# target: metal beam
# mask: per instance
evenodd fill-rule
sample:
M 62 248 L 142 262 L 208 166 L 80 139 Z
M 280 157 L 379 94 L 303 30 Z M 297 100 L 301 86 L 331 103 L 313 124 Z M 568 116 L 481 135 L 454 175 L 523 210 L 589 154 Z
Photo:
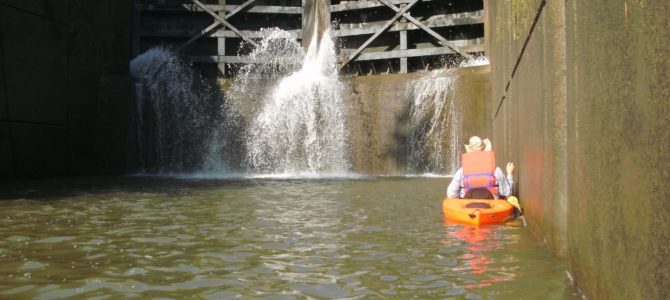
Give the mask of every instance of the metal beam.
M 222 24 L 224 24 L 217 20 L 216 21 L 201 31 L 186 42 L 179 46 L 176 51 L 179 52 L 189 45 L 215 28 Z M 229 13 L 230 14 L 225 15 L 224 19 L 226 20 L 232 17 L 256 1 L 257 0 L 249 0 L 241 5 L 236 9 Z
M 217 55 L 226 55 L 226 38 L 222 37 L 218 38 L 216 38 L 217 42 Z M 223 63 L 218 63 L 217 66 L 218 71 L 221 76 L 225 76 L 226 72 L 227 64 Z M 226 16 L 225 12 L 218 12 L 218 15 L 224 18 L 225 20 Z M 226 0 L 220 0 L 219 2 L 224 4 Z
M 476 12 L 433 16 L 427 20 L 420 21 L 422 24 L 431 28 L 435 28 L 455 26 L 465 25 L 484 24 L 482 11 Z M 372 34 L 382 28 L 384 22 L 367 22 L 365 27 L 361 28 L 356 23 L 352 24 L 340 24 L 340 29 L 334 32 L 334 37 L 342 37 Z M 391 32 L 406 30 L 411 31 L 421 29 L 421 28 L 412 23 L 408 23 L 404 24 L 395 24 L 386 31 Z
M 269 60 L 261 60 L 257 58 L 250 58 L 249 56 L 211 55 L 193 55 L 189 56 L 185 56 L 192 62 L 199 63 L 218 63 L 241 64 L 265 64 L 272 62 Z
M 438 48 L 427 48 L 417 49 L 397 50 L 378 52 L 374 52 L 364 53 L 360 54 L 356 61 L 365 61 L 376 60 L 393 59 L 413 57 L 436 56 L 440 55 L 457 54 L 450 49 L 446 47 L 440 47 Z M 484 52 L 484 45 L 473 45 L 465 47 L 467 52 Z
M 418 0 L 414 0 L 402 9 L 390 20 L 383 26 L 384 27 L 372 36 L 351 55 L 344 63 L 340 65 L 340 69 L 341 69 L 354 59 L 368 46 L 384 32 L 403 15 L 412 7 L 420 1 Z
M 266 34 L 260 31 L 248 30 L 242 30 L 241 32 L 245 34 L 248 38 L 262 38 L 266 37 Z M 229 38 L 238 36 L 230 31 L 224 30 L 220 30 L 211 34 L 211 37 L 225 37 Z M 285 30 L 286 33 L 290 34 L 293 38 L 298 39 L 302 39 L 302 32 L 299 28 L 295 30 Z
M 164 11 L 168 12 L 181 11 L 192 11 L 203 12 L 205 11 L 198 6 L 193 4 L 167 4 L 163 5 L 147 4 L 139 4 L 135 6 L 141 11 Z M 263 5 L 256 5 L 248 10 L 247 13 L 260 14 L 302 14 L 302 7 L 269 6 Z M 205 6 L 209 9 L 215 12 L 231 12 L 238 9 L 239 5 L 218 5 L 206 4 Z
M 372 0 L 361 0 L 359 1 L 351 1 L 347 3 L 337 4 L 331 6 L 331 12 L 339 12 L 356 10 L 373 8 L 384 7 L 384 5 L 376 1 Z M 393 3 L 397 5 L 406 4 L 411 2 L 411 0 L 389 0 Z M 436 2 L 443 1 L 445 0 L 424 0 L 421 2 Z
M 444 46 L 449 48 L 463 57 L 467 59 L 471 59 L 471 56 L 461 51 L 456 47 L 452 46 L 451 43 L 439 34 L 423 24 L 414 18 L 410 14 L 403 13 L 403 17 L 422 29 L 437 39 Z M 387 0 L 377 0 L 397 12 L 403 11 L 399 8 L 392 3 Z
M 239 36 L 251 44 L 257 47 L 258 45 L 256 42 L 248 38 L 241 32 L 236 28 L 233 26 L 223 18 L 219 16 L 219 15 L 208 8 L 203 4 L 197 0 L 190 0 L 221 23 L 237 34 Z
M 395 59 L 405 57 L 419 57 L 455 54 L 451 49 L 444 47 L 438 48 L 427 48 L 417 49 L 399 50 L 379 52 L 363 53 L 358 56 L 357 61 L 367 61 L 374 60 Z M 264 61 L 256 59 L 252 59 L 248 56 L 216 55 L 193 55 L 187 57 L 190 61 L 198 63 L 228 63 L 241 64 L 264 63 L 269 63 L 269 61 Z M 462 47 L 468 52 L 484 52 L 484 45 L 478 44 L 474 44 L 474 45 Z
M 407 50 L 408 48 L 408 32 L 405 28 L 405 30 L 400 31 L 399 36 L 400 40 L 399 42 L 401 52 L 403 50 Z M 400 68 L 399 73 L 407 73 L 408 69 L 408 61 L 407 57 L 400 57 Z M 404 18 L 399 21 L 401 22 L 403 26 L 408 21 Z M 405 4 L 401 4 L 401 8 L 405 6 Z
M 243 64 L 258 63 L 258 61 L 250 58 L 247 56 L 236 56 L 214 55 L 202 55 L 198 56 L 195 55 L 186 57 L 191 61 L 197 63 L 230 63 Z
M 151 30 L 143 29 L 140 33 L 140 37 L 164 37 L 187 38 L 199 34 L 195 30 L 191 30 L 187 28 L 158 28 L 160 29 Z M 223 29 L 219 29 L 205 34 L 204 36 L 216 38 L 222 37 L 229 38 L 235 38 L 239 37 L 235 32 Z M 240 30 L 247 38 L 262 38 L 267 35 L 257 30 Z M 296 39 L 300 39 L 302 35 L 300 29 L 296 29 L 294 30 L 286 30 L 286 32 Z M 219 24 L 221 23 L 215 22 Z
M 226 15 L 226 19 L 227 19 L 242 11 L 255 2 L 257 0 L 249 0 L 239 6 L 234 10 L 230 12 L 230 13 Z
M 422 24 L 431 28 L 436 28 L 465 25 L 483 24 L 482 11 L 476 12 L 434 16 L 427 20 L 423 20 Z M 143 28 L 140 32 L 140 36 L 145 37 L 190 37 L 199 34 L 194 30 L 186 26 L 180 26 L 180 28 L 175 28 L 171 26 L 161 26 L 163 27 Z M 348 26 L 342 23 L 339 30 L 333 32 L 333 37 L 344 37 L 360 35 L 370 35 L 382 29 L 385 22 L 368 22 L 366 27 L 360 28 L 357 26 Z M 396 23 L 387 30 L 387 32 L 395 32 L 405 30 L 412 31 L 421 29 L 412 23 L 402 24 Z M 234 32 L 222 29 L 218 29 L 210 33 L 209 37 L 238 37 Z M 258 31 L 249 30 L 239 30 L 250 38 L 259 38 L 263 36 Z M 301 39 L 301 29 L 286 30 L 297 39 Z M 216 20 L 215 24 L 220 24 Z
M 175 51 L 180 52 L 189 45 L 196 41 L 198 39 L 206 34 L 210 31 L 219 26 L 221 23 L 217 21 L 216 21 L 204 29 L 203 29 L 197 34 L 192 37 L 187 41 L 179 46 Z

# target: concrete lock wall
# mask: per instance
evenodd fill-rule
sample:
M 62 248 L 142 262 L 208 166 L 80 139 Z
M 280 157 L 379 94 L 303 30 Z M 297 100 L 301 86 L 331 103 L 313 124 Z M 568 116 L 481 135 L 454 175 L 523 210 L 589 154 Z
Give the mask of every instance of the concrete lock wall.
M 518 193 L 525 208 L 530 229 L 559 255 L 565 257 L 576 284 L 591 299 L 669 299 L 670 295 L 667 285 L 670 279 L 670 225 L 666 220 L 670 212 L 670 204 L 667 200 L 670 163 L 670 72 L 670 33 L 669 29 L 670 3 L 666 1 L 593 1 L 487 0 L 485 4 L 487 45 L 491 63 L 493 106 L 494 146 L 502 159 L 518 162 Z M 538 12 L 542 11 L 513 77 L 513 72 Z
M 125 172 L 128 153 L 127 140 L 131 100 L 128 66 L 131 48 L 132 1 L 42 0 L 0 0 L 0 177 L 34 177 L 118 173 Z
M 380 175 L 407 175 L 407 162 L 409 153 L 410 113 L 412 99 L 409 92 L 413 81 L 431 76 L 427 73 L 407 73 L 364 76 L 349 76 L 341 77 L 345 89 L 343 101 L 346 109 L 350 161 L 352 171 L 359 174 Z M 461 116 L 461 135 L 467 137 L 474 135 L 491 136 L 491 121 L 488 114 L 482 113 L 491 110 L 490 67 L 480 66 L 454 70 L 447 76 L 454 76 L 455 108 Z M 275 84 L 265 82 L 258 84 L 254 98 L 262 98 Z M 246 120 L 253 118 L 253 106 L 258 104 L 249 100 L 249 106 L 241 108 L 240 112 Z M 230 79 L 220 79 L 219 86 L 225 93 L 231 88 Z M 452 159 L 445 150 L 445 161 Z
M 348 124 L 350 140 L 353 171 L 364 174 L 402 175 L 407 173 L 407 160 L 409 152 L 408 137 L 411 130 L 409 121 L 410 105 L 413 100 L 408 98 L 408 91 L 412 82 L 428 75 L 421 73 L 410 73 L 369 76 L 346 77 L 345 81 L 348 88 L 346 103 L 349 117 Z M 478 135 L 490 136 L 491 122 L 487 115 L 481 112 L 490 110 L 490 83 L 488 66 L 457 69 L 448 76 L 454 76 L 455 107 L 462 119 L 461 130 L 462 136 Z M 451 157 L 444 157 L 445 161 L 449 161 Z

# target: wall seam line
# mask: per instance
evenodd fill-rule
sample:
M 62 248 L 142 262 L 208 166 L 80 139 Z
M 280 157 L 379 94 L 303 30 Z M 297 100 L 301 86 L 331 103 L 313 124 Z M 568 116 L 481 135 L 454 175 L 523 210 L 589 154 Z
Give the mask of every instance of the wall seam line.
M 51 17 L 34 12 L 23 8 L 4 3 L 0 3 L 0 6 L 3 6 L 9 8 L 14 9 L 21 12 L 37 17 L 49 20 L 59 24 L 63 26 L 67 26 L 67 22 Z
M 497 117 L 504 101 L 508 98 L 506 96 L 516 72 L 525 53 L 528 44 L 532 36 L 542 14 L 543 10 L 546 5 L 546 0 L 542 0 L 538 9 L 536 15 L 522 47 L 521 51 L 518 56 L 514 67 L 510 77 L 506 85 L 503 95 L 498 103 L 497 107 L 492 119 L 498 118 Z

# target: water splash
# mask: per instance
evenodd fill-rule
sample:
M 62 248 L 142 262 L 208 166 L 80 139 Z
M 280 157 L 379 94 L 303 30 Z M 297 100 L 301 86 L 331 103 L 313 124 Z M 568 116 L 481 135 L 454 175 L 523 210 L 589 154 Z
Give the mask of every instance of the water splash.
M 255 65 L 241 71 L 231 92 L 242 101 L 249 101 L 249 91 L 254 91 L 254 79 L 260 75 L 280 77 L 282 72 L 290 71 L 293 65 L 301 67 L 283 78 L 267 94 L 263 95 L 250 123 L 247 132 L 246 146 L 247 154 L 245 162 L 249 172 L 261 174 L 345 174 L 349 168 L 346 156 L 347 146 L 344 109 L 342 93 L 343 87 L 338 77 L 335 49 L 329 30 L 324 33 L 319 43 L 311 43 L 307 53 L 302 52 L 300 45 L 291 38 L 294 44 L 287 41 L 288 37 L 279 30 L 274 30 L 250 56 L 257 58 L 278 57 L 277 51 L 291 54 L 283 56 L 278 70 L 276 64 Z
M 456 77 L 454 69 L 440 69 L 431 72 L 424 76 L 412 82 L 411 87 L 408 92 L 408 96 L 411 102 L 410 115 L 410 125 L 408 167 L 408 174 L 453 174 L 459 167 L 458 155 L 461 136 L 461 125 L 460 114 L 457 108 L 454 86 Z
M 137 143 L 144 171 L 155 173 L 245 174 L 257 176 L 315 177 L 336 177 L 349 175 L 347 128 L 343 99 L 344 87 L 338 76 L 334 43 L 328 30 L 324 33 L 319 43 L 312 43 L 306 52 L 290 33 L 276 29 L 262 30 L 265 37 L 248 57 L 253 62 L 240 68 L 225 98 L 215 89 L 209 88 L 188 64 L 180 60 L 176 54 L 166 48 L 153 48 L 131 62 L 131 71 L 137 82 Z M 430 73 L 412 83 L 407 97 L 411 100 L 408 174 L 452 174 L 457 170 L 460 140 L 460 121 L 454 94 L 455 75 L 452 70 L 441 69 Z M 465 63 L 461 67 L 481 65 L 489 62 L 484 58 Z
M 131 73 L 136 83 L 137 106 L 136 121 L 136 147 L 143 172 L 155 173 L 186 172 L 201 169 L 212 138 L 216 131 L 211 128 L 217 128 L 223 118 L 219 107 L 223 98 L 213 89 L 209 88 L 187 63 L 183 61 L 170 49 L 159 47 L 149 50 L 132 60 L 130 66 Z
M 410 127 L 408 165 L 408 174 L 454 174 L 460 166 L 459 161 L 459 156 L 461 152 L 462 128 L 461 113 L 458 108 L 456 96 L 456 89 L 457 69 L 444 69 L 435 70 L 412 82 L 408 95 L 411 103 L 410 114 Z M 480 56 L 461 62 L 457 67 L 464 68 L 489 65 L 489 59 L 485 56 Z
M 471 67 L 489 65 L 490 63 L 489 59 L 485 56 L 479 56 L 472 59 L 467 60 L 463 61 L 460 65 L 460 67 Z

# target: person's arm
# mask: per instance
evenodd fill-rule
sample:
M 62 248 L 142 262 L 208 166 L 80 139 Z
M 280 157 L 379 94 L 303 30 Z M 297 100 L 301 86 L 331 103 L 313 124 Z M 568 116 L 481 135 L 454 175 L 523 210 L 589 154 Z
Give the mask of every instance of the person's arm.
M 460 184 L 462 180 L 463 174 L 462 168 L 460 168 L 454 175 L 454 176 L 447 189 L 447 197 L 450 198 L 459 198 L 460 194 Z
M 508 183 L 510 187 L 510 192 L 508 196 L 512 196 L 514 193 L 514 176 L 515 166 L 512 162 L 508 162 L 506 167 L 507 179 Z
M 496 168 L 496 172 L 495 176 L 498 183 L 499 192 L 501 196 L 508 197 L 513 195 L 514 179 L 514 173 L 515 167 L 513 163 L 509 162 L 506 167 L 507 174 L 506 178 L 500 169 L 501 168 Z

